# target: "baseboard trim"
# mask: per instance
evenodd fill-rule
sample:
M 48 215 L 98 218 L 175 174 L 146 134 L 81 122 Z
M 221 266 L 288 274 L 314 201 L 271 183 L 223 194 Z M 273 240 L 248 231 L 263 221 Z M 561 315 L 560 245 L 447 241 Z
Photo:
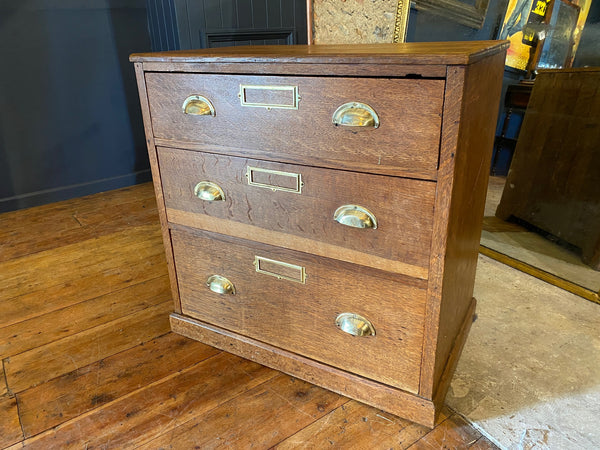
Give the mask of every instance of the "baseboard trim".
M 0 213 L 33 207 L 55 202 L 111 190 L 151 181 L 151 173 L 149 169 L 123 175 L 96 180 L 88 182 L 37 191 L 13 196 L 0 199 Z
M 267 344 L 191 318 L 173 313 L 170 317 L 172 331 L 182 335 L 275 369 L 338 393 L 431 428 L 435 426 L 436 410 L 432 401 L 418 396 L 344 371 Z

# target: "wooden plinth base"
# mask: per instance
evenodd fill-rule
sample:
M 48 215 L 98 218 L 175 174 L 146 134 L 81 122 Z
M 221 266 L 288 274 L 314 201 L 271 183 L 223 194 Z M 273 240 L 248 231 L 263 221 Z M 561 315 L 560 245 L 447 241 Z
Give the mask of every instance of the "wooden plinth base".
M 437 390 L 434 401 L 420 397 L 415 394 L 400 390 L 344 371 L 281 349 L 248 337 L 238 335 L 227 330 L 176 314 L 171 314 L 171 327 L 174 332 L 275 369 L 338 393 L 423 425 L 433 428 L 437 413 L 441 407 L 453 373 L 473 319 L 475 308 L 475 299 L 473 299 L 456 342 Z

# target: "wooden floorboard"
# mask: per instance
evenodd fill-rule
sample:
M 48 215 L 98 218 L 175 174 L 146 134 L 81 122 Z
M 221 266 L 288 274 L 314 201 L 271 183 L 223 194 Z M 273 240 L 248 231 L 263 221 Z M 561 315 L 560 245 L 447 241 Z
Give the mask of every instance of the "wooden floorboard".
M 282 438 L 290 435 L 309 425 L 341 404 L 346 403 L 347 399 L 331 392 L 286 375 L 280 374 L 268 382 L 230 400 L 205 414 L 201 415 L 147 443 L 142 449 L 173 448 L 207 448 L 215 446 L 226 448 L 269 448 L 278 443 Z
M 167 333 L 170 329 L 168 317 L 168 313 L 172 308 L 172 302 L 168 301 L 141 311 L 98 326 L 9 358 L 5 360 L 5 370 L 9 388 L 11 392 L 18 393 L 59 376 L 73 371 Z
M 471 450 L 496 450 L 498 447 L 494 444 L 487 438 L 485 436 L 481 436 L 480 438 L 468 447 Z
M 13 397 L 6 397 L 0 397 L 0 447 L 6 447 L 17 443 L 23 439 L 23 435 L 20 424 L 16 399 Z
M 162 379 L 172 373 L 180 371 L 194 364 L 217 354 L 218 350 L 169 332 L 168 334 L 61 376 L 16 395 L 20 405 L 20 416 L 25 436 L 29 437 L 44 431 L 151 383 Z
M 37 293 L 46 289 L 63 285 L 79 279 L 104 273 L 114 273 L 119 266 L 127 264 L 133 260 L 138 261 L 156 255 L 160 250 L 159 244 L 161 237 L 160 232 L 155 225 L 147 225 L 127 229 L 105 236 L 51 250 L 40 252 L 20 258 L 13 259 L 0 264 L 0 278 L 3 288 L 0 292 L 0 303 L 26 293 L 30 294 Z M 148 234 L 154 237 L 153 245 L 148 245 L 147 238 Z M 117 258 L 125 258 L 124 262 Z
M 0 214 L 0 261 L 4 261 L 102 236 L 129 227 L 151 223 L 159 224 L 154 193 L 151 183 L 117 190 L 24 210 Z
M 4 364 L 0 359 L 0 399 L 4 397 L 8 394 L 8 390 L 7 383 L 4 370 Z
M 455 448 L 494 449 L 494 445 L 451 411 L 445 409 L 433 431 L 273 370 L 171 333 L 168 318 L 172 305 L 162 241 L 152 185 L 146 184 L 30 209 L 0 215 L 0 419 L 0 448 L 66 449 L 99 448 L 271 448 Z
M 34 449 L 131 448 L 144 444 L 170 430 L 197 417 L 205 414 L 234 397 L 267 381 L 277 375 L 275 371 L 227 353 L 221 353 L 186 369 L 175 373 L 158 382 L 139 389 L 87 414 L 82 415 L 35 437 L 25 441 L 25 447 Z
M 0 357 L 13 356 L 98 326 L 171 300 L 169 282 L 166 274 L 157 278 L 147 281 L 60 309 L 0 328 Z M 58 328 L 56 324 L 62 324 Z
M 418 450 L 461 449 L 470 448 L 476 444 L 482 438 L 481 434 L 468 424 L 466 421 L 456 414 L 451 414 L 448 418 L 442 421 L 432 430 L 408 448 L 412 450 Z
M 166 262 L 162 253 L 157 254 L 143 258 L 123 257 L 124 261 L 119 261 L 110 269 L 97 271 L 86 276 L 77 276 L 75 271 L 71 280 L 61 284 L 46 287 L 40 290 L 33 290 L 9 299 L 0 300 L 0 307 L 4 313 L 0 321 L 0 327 L 7 326 L 55 311 L 88 300 L 112 293 L 121 289 L 159 277 L 167 274 Z M 161 243 L 159 250 L 163 252 Z M 40 301 L 42 295 L 44 300 Z
M 339 448 L 372 448 L 374 441 L 381 448 L 405 449 L 427 434 L 431 430 L 426 427 L 408 421 L 355 401 L 350 401 L 281 442 L 276 449 L 290 449 Z M 444 420 L 447 416 L 443 413 L 440 418 Z

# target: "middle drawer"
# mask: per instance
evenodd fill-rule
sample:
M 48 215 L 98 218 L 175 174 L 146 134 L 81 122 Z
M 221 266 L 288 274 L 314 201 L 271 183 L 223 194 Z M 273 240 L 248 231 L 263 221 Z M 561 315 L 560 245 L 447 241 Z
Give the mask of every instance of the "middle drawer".
M 277 163 L 168 148 L 157 148 L 167 215 L 169 222 L 275 245 L 421 278 L 427 279 L 431 241 L 435 187 L 433 182 Z

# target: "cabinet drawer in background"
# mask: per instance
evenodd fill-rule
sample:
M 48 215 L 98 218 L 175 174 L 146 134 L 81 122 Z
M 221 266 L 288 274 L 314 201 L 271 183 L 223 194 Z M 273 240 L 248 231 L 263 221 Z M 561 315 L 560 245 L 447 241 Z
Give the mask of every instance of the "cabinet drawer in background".
M 183 314 L 197 319 L 357 374 L 412 392 L 417 393 L 421 360 L 426 282 L 359 267 L 337 261 L 204 232 L 190 233 L 176 229 L 171 231 Z M 370 322 L 375 335 L 357 336 L 341 330 L 335 320 L 343 313 L 357 314 Z M 226 279 L 211 279 L 214 274 Z M 348 325 L 343 315 L 339 322 Z M 213 291 L 206 283 L 210 278 Z
M 202 149 L 218 146 L 221 152 L 233 155 L 328 167 L 335 167 L 431 179 L 435 179 L 438 161 L 444 80 L 431 79 L 396 79 L 297 77 L 164 73 L 146 73 L 146 80 L 154 136 L 160 144 Z M 331 118 L 341 105 L 355 102 L 366 104 L 373 109 L 379 120 L 379 128 L 334 125 Z M 207 107 L 191 108 L 190 113 L 204 111 L 209 115 L 184 114 L 182 106 L 192 96 L 201 96 L 212 105 L 214 116 Z M 350 108 L 341 116 L 349 120 L 358 109 Z M 354 117 L 358 122 L 365 123 L 364 117 Z
M 263 242 L 401 273 L 421 278 L 427 278 L 432 229 L 435 183 L 426 181 L 303 166 L 275 163 L 178 149 L 158 148 L 158 153 L 167 218 L 171 222 Z M 215 185 L 223 191 L 219 198 L 213 201 L 206 189 L 210 190 Z M 200 181 L 213 183 L 198 192 Z M 349 221 L 351 225 L 368 226 L 373 228 L 359 228 L 342 224 Z M 354 210 L 355 205 L 367 211 Z M 333 219 L 337 212 L 339 222 Z

